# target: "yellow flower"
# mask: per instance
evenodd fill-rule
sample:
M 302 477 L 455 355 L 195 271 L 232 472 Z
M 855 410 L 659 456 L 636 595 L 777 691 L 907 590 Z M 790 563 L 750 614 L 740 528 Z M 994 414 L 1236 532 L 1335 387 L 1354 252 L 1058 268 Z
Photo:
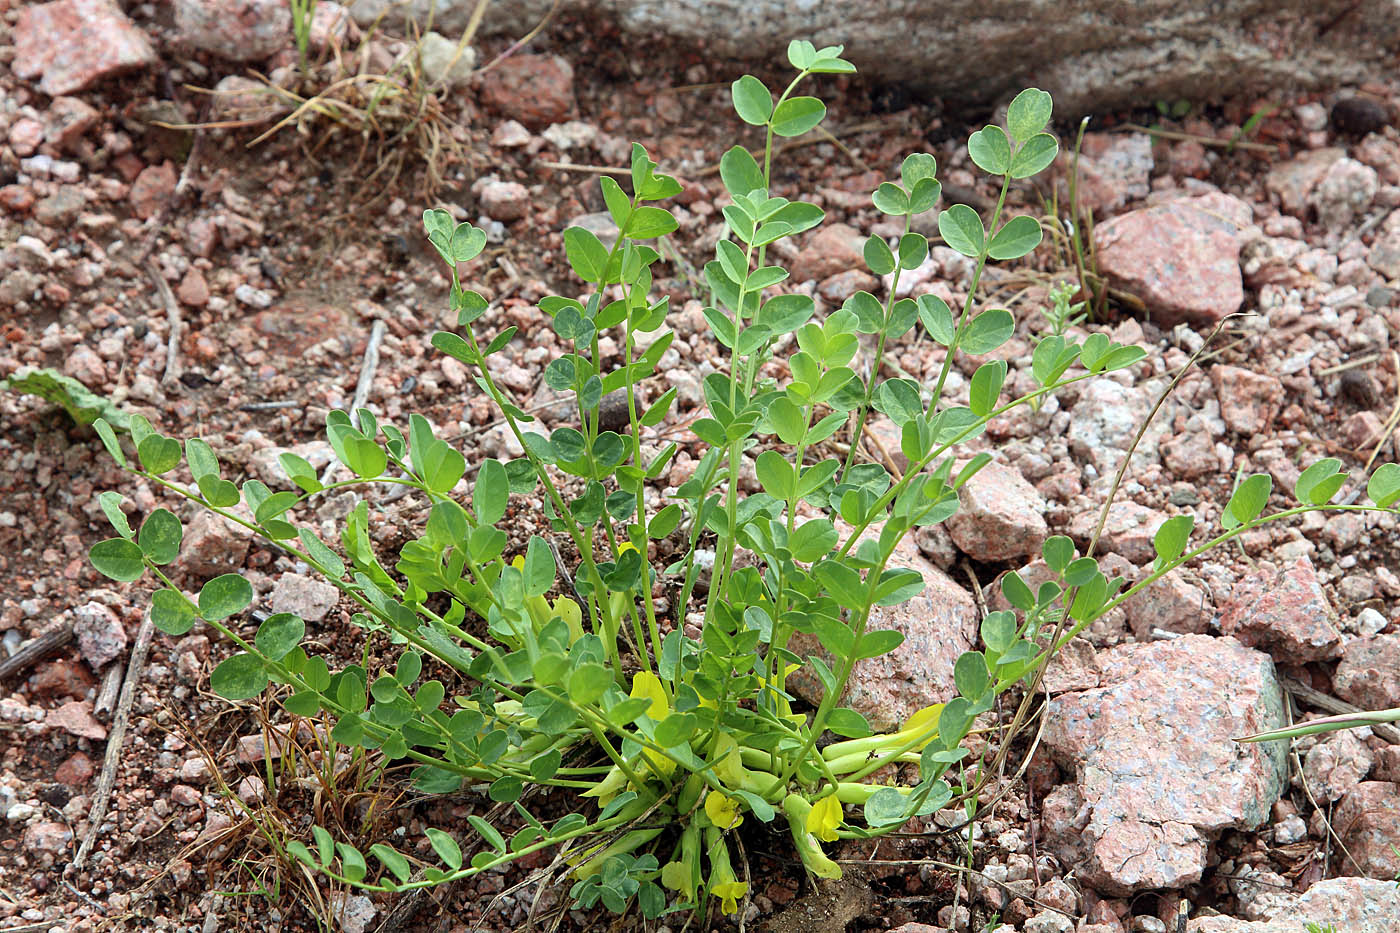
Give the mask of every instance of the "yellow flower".
M 669 700 L 663 684 L 654 673 L 647 671 L 639 671 L 634 674 L 630 697 L 635 698 L 646 698 L 652 701 L 646 712 L 653 720 L 659 722 L 666 717 L 669 711 Z
M 634 674 L 630 697 L 647 699 L 651 702 L 646 712 L 649 717 L 658 722 L 666 718 L 670 711 L 669 699 L 663 684 L 655 674 L 647 671 L 640 671 Z M 668 756 L 650 748 L 643 748 L 642 755 L 651 771 L 659 777 L 668 778 L 675 772 L 676 762 Z
M 905 722 L 899 731 L 900 736 L 906 741 L 916 736 L 923 736 L 914 749 L 922 750 L 934 736 L 938 734 L 937 728 L 944 705 L 940 703 L 923 708 L 912 714 Z
M 724 915 L 733 915 L 738 912 L 738 900 L 747 894 L 748 884 L 737 880 L 716 884 L 712 884 L 710 890 L 711 894 L 721 899 L 721 910 Z
M 723 830 L 731 830 L 736 828 L 743 822 L 743 818 L 738 801 L 712 790 L 706 795 L 704 808 L 707 815 L 715 826 Z
M 720 898 L 722 912 L 727 915 L 732 915 L 738 912 L 738 900 L 747 894 L 748 887 L 746 883 L 738 881 L 734 874 L 726 844 L 719 830 L 712 827 L 706 830 L 706 847 L 711 869 L 707 890 L 711 895 Z
M 835 841 L 838 837 L 836 830 L 843 821 L 843 810 L 839 800 L 835 794 L 830 794 L 815 803 L 805 819 L 806 830 L 825 842 Z

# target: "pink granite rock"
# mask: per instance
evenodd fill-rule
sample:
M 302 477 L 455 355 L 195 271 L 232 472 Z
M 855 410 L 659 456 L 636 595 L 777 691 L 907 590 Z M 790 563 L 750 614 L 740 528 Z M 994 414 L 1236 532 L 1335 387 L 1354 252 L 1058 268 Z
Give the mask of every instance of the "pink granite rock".
M 1261 434 L 1270 427 L 1282 403 L 1284 394 L 1282 383 L 1275 377 L 1232 366 L 1215 366 L 1211 372 L 1219 400 L 1222 419 L 1231 430 L 1243 435 Z
M 864 269 L 863 246 L 865 238 L 856 229 L 844 224 L 834 223 L 824 225 L 808 238 L 791 265 L 791 275 L 794 282 L 803 282 L 809 280 L 823 280 L 838 273 L 854 269 Z
M 1367 781 L 1359 784 L 1343 798 L 1333 813 L 1331 822 L 1350 855 L 1346 868 L 1373 877 L 1393 880 L 1400 876 L 1400 840 L 1397 836 L 1397 829 L 1400 825 L 1400 784 L 1382 781 Z
M 283 573 L 268 598 L 268 609 L 274 613 L 292 613 L 307 622 L 321 621 L 334 608 L 340 597 L 340 591 L 331 584 L 304 574 Z
M 1048 534 L 1048 526 L 1045 519 L 1046 501 L 1016 468 L 993 462 L 986 465 L 959 490 L 959 510 L 944 523 L 959 549 L 975 560 L 992 561 L 1024 558 L 1038 552 Z
M 1252 921 L 1225 916 L 1209 916 L 1192 919 L 1187 926 L 1188 933 L 1303 933 L 1305 923 L 1319 921 L 1333 924 L 1338 933 L 1394 933 L 1400 910 L 1400 886 L 1394 882 L 1354 877 L 1339 877 L 1318 882 L 1268 919 Z
M 1283 723 L 1281 690 L 1269 658 L 1230 639 L 1190 634 L 1169 642 L 1125 645 L 1096 654 L 1104 686 L 1054 698 L 1050 703 L 1044 740 L 1056 761 L 1076 774 L 1076 783 L 1060 787 L 1045 800 L 1045 825 L 1051 845 L 1062 860 L 1080 864 L 1084 880 L 1105 894 L 1124 895 L 1146 888 L 1178 888 L 1199 880 L 1206 864 L 1208 837 L 1226 828 L 1252 828 L 1264 822 L 1283 788 L 1286 772 L 1283 748 L 1234 744 L 1234 736 L 1277 727 Z
M 575 108 L 572 65 L 561 56 L 546 54 L 518 54 L 503 60 L 497 67 L 486 73 L 481 84 L 479 98 L 486 106 L 529 127 L 537 129 L 569 119 Z
M 1240 200 L 1221 194 L 1211 194 L 1199 197 L 1182 199 L 1117 216 L 1095 228 L 1100 270 L 1114 284 L 1142 298 L 1159 324 L 1168 326 L 1183 322 L 1211 325 L 1239 309 L 1243 300 L 1239 231 L 1253 220 L 1251 207 Z
M 1375 760 L 1370 749 L 1357 735 L 1355 730 L 1343 730 L 1323 735 L 1305 754 L 1303 760 L 1303 776 L 1310 791 L 1319 798 L 1334 803 L 1351 791 L 1366 778 Z
M 93 717 L 90 702 L 73 700 L 49 711 L 46 718 L 46 725 L 51 728 L 62 730 L 74 736 L 102 741 L 107 737 L 106 727 Z
M 90 601 L 73 609 L 74 622 L 73 629 L 78 642 L 79 651 L 85 661 L 96 671 L 123 654 L 127 644 L 127 634 L 119 619 L 113 611 L 101 603 Z
M 913 568 L 923 574 L 925 589 L 907 603 L 892 607 L 878 607 L 872 611 L 867 630 L 896 629 L 906 637 L 902 644 L 889 654 L 856 662 L 842 702 L 863 714 L 877 731 L 896 726 L 916 710 L 933 703 L 946 701 L 957 694 L 952 673 L 957 657 L 976 646 L 979 618 L 971 595 L 921 555 L 911 537 L 906 537 L 896 550 L 889 566 Z M 805 668 L 788 679 L 789 690 L 815 704 L 821 700 L 822 686 L 815 676 Z M 789 642 L 788 648 L 801 656 L 816 655 L 831 661 L 814 635 L 796 634 Z
M 525 216 L 530 207 L 530 197 L 528 189 L 523 185 L 516 182 L 493 181 L 485 185 L 479 195 L 480 205 L 485 214 L 492 219 L 505 222 L 517 220 Z
M 1341 634 L 1337 626 L 1337 618 L 1308 558 L 1304 557 L 1283 568 L 1263 567 L 1240 580 L 1234 587 L 1229 598 L 1220 608 L 1220 626 L 1222 633 L 1234 636 L 1243 643 L 1267 652 L 1282 662 L 1299 663 L 1334 658 L 1341 654 Z
M 249 539 L 246 531 L 209 512 L 199 511 L 186 527 L 181 548 L 180 563 L 192 574 L 203 576 L 213 576 L 233 571 L 241 566 L 249 548 Z
M 16 75 L 26 79 L 41 78 L 39 87 L 46 94 L 58 96 L 82 90 L 108 76 L 153 65 L 158 59 L 148 39 L 110 0 L 58 0 L 50 3 L 22 6 L 19 19 L 14 30 L 14 57 L 12 68 Z
M 1186 580 L 1179 569 L 1171 572 L 1126 600 L 1123 605 L 1129 626 L 1140 641 L 1147 641 L 1155 630 L 1181 634 L 1204 634 L 1209 632 L 1212 608 L 1204 590 Z
M 1349 641 L 1343 650 L 1341 660 L 1333 677 L 1333 686 L 1339 696 L 1364 709 L 1380 709 L 1400 707 L 1400 634 L 1382 634 Z
M 1126 499 L 1116 501 L 1111 505 L 1099 541 L 1099 552 L 1115 553 L 1135 564 L 1143 564 L 1156 558 L 1152 538 L 1169 515 Z M 1101 507 L 1075 515 L 1068 532 L 1082 548 L 1086 546 L 1098 524 Z
M 1278 197 L 1282 208 L 1287 213 L 1302 217 L 1307 212 L 1309 195 L 1334 163 L 1345 156 L 1345 150 L 1340 148 L 1325 148 L 1304 152 L 1292 159 L 1274 166 L 1265 177 L 1265 188 Z

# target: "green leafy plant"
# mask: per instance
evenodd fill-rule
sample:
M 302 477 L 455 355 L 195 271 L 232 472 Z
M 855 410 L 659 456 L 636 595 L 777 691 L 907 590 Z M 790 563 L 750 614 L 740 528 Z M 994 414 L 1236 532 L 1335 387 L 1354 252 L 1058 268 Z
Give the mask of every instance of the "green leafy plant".
M 936 218 L 943 241 L 975 262 L 971 291 L 957 313 L 935 295 L 898 299 L 861 292 L 820 320 L 811 297 L 781 291 L 789 272 L 767 260 L 767 246 L 818 226 L 821 208 L 772 193 L 773 140 L 816 128 L 826 106 L 795 91 L 814 75 L 853 72 L 841 49 L 793 41 L 787 56 L 797 75 L 776 95 L 753 75 L 732 84 L 736 113 L 765 136 L 762 162 L 737 145 L 720 161 L 728 232 L 703 270 L 710 297 L 703 313 L 729 364 L 702 380 L 705 412 L 690 428 L 705 449 L 691 478 L 663 505 L 646 496 L 678 448 L 650 443 L 677 397 L 672 388 L 644 405 L 640 391 L 671 343 L 667 298 L 652 298 L 654 241 L 679 227 L 662 203 L 682 187 L 634 145 L 627 187 L 604 176 L 601 193 L 620 234 L 610 247 L 579 226 L 564 231 L 566 255 L 584 293 L 544 298 L 538 306 L 567 350 L 545 368 L 545 383 L 573 398 L 577 421 L 546 434 L 493 377 L 487 360 L 512 342 L 516 327 L 487 332 L 487 299 L 464 285 L 458 268 L 482 253 L 486 234 L 440 209 L 424 212 L 425 232 L 451 277 L 448 298 L 462 332 L 437 332 L 431 344 L 468 367 L 525 454 L 511 462 L 483 459 L 466 494 L 467 460 L 417 414 L 401 429 L 364 410 L 327 416 L 328 442 L 356 478 L 324 486 L 305 459 L 283 453 L 286 488 L 226 480 L 209 443 L 163 436 L 141 417 L 130 419 L 130 455 L 104 420 L 94 424 L 110 454 L 133 473 L 257 533 L 326 577 L 359 606 L 352 620 L 393 656 L 383 667 L 360 662 L 337 669 L 307 646 L 303 620 L 285 613 L 268 617 L 250 637 L 234 621 L 254 600 L 248 580 L 226 573 L 186 597 L 163 569 L 178 557 L 183 524 L 160 508 L 133 531 L 114 491 L 98 497 L 119 535 L 91 548 L 96 569 L 119 582 L 154 575 L 151 618 L 162 631 L 181 636 L 201 620 L 240 649 L 212 672 L 213 690 L 232 701 L 256 697 L 273 684 L 289 714 L 326 718 L 332 741 L 408 766 L 414 788 L 429 795 L 482 786 L 519 829 L 473 815 L 455 832 L 433 827 L 417 850 L 376 842 L 364 851 L 321 825 L 285 848 L 310 869 L 338 882 L 385 893 L 452 882 L 549 848 L 564 856 L 578 907 L 634 908 L 650 919 L 672 910 L 739 911 L 749 891 L 731 844 L 744 821 L 783 824 L 806 871 L 828 879 L 842 874 L 823 846 L 890 833 L 914 817 L 956 804 L 973 816 L 985 774 L 962 746 L 974 723 L 1007 690 L 1030 681 L 1055 649 L 1136 591 L 1205 550 L 1261 524 L 1330 505 L 1345 478 L 1333 460 L 1306 471 L 1297 491 L 1303 507 L 1265 515 L 1269 477 L 1241 482 L 1220 535 L 1192 548 L 1190 519 L 1171 518 L 1156 535 L 1158 561 L 1146 580 L 1129 589 L 1059 535 L 1042 548 L 1054 578 L 1034 590 L 1014 572 L 1001 585 L 1012 607 L 981 620 L 981 647 L 956 661 L 957 696 L 914 713 L 894 731 L 879 733 L 842 699 L 856 662 L 895 650 L 903 636 L 877 627 L 881 610 L 907 601 L 924 586 L 919 572 L 890 564 L 904 536 L 956 513 L 959 490 L 992 458 L 958 453 L 992 418 L 1079 381 L 1137 364 L 1146 353 L 1095 334 L 1080 342 L 1058 332 L 1041 337 L 1032 356 L 1033 390 L 1007 399 L 1005 360 L 986 361 L 972 375 L 965 404 L 943 398 L 956 354 L 992 355 L 1017 329 L 1009 310 L 978 308 L 974 298 L 987 263 L 1023 258 L 1042 241 L 1039 221 L 1002 214 L 1013 185 L 1044 170 L 1056 156 L 1049 94 L 1030 88 L 1009 104 L 1006 129 L 990 124 L 967 141 L 972 162 L 999 181 L 1000 195 L 989 219 L 957 203 Z M 338 553 L 295 517 L 312 495 L 368 484 L 405 485 L 429 506 L 425 527 L 389 564 L 374 548 L 364 501 L 345 520 Z M 895 279 L 926 260 L 929 244 L 911 225 L 941 199 L 933 156 L 911 154 L 871 200 L 905 230 L 893 243 L 873 235 L 863 249 L 870 271 Z M 881 465 L 825 455 L 838 430 L 858 433 L 872 408 L 897 424 L 908 470 L 894 478 Z M 881 377 L 882 353 L 918 326 L 945 350 L 932 391 L 911 379 Z M 539 534 L 514 547 L 505 529 L 512 495 L 540 496 L 549 533 L 573 548 L 562 569 L 551 539 Z M 543 786 L 576 795 L 566 816 L 544 820 L 530 792 Z M 1376 508 L 1400 500 L 1400 470 L 1384 466 L 1371 480 Z M 822 685 L 816 707 L 803 709 L 787 687 L 799 669 Z M 612 392 L 625 398 L 626 428 L 604 430 L 599 405 Z M 652 542 L 681 542 L 681 557 L 663 569 L 646 559 Z M 743 495 L 739 477 L 749 450 L 761 492 Z M 856 374 L 861 334 L 874 338 L 868 379 Z M 622 365 L 607 369 L 599 346 L 606 335 L 620 348 Z M 657 604 L 659 584 L 677 593 L 671 618 Z M 903 784 L 876 780 L 888 765 L 905 765 Z M 800 633 L 822 650 L 794 651 Z

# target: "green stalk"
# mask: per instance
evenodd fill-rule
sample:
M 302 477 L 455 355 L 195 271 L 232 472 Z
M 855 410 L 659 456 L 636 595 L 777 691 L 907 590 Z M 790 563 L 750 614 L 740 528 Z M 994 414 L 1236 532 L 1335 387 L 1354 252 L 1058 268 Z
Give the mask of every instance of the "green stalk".
M 904 270 L 902 260 L 898 260 L 893 275 L 893 279 L 884 309 L 884 322 L 878 334 L 876 351 L 869 377 L 866 381 L 864 397 L 857 411 L 857 418 L 848 454 L 841 471 L 843 477 L 848 473 L 854 462 L 871 404 L 875 385 L 883 360 L 883 356 L 892 316 L 892 311 L 900 278 Z M 911 227 L 912 215 L 906 214 L 903 236 L 908 236 Z M 938 398 L 936 394 L 932 402 L 936 407 Z

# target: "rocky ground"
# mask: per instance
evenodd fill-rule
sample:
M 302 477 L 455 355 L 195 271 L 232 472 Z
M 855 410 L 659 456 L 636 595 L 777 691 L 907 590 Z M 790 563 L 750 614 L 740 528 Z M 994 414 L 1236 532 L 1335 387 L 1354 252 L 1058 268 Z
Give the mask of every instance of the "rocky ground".
M 607 232 L 594 166 L 621 166 L 634 139 L 688 186 L 674 210 L 682 225 L 657 287 L 673 296 L 675 338 L 650 392 L 678 389 L 679 407 L 658 433 L 683 445 L 662 490 L 689 477 L 700 378 L 722 363 L 692 294 L 722 226 L 718 155 L 745 132 L 730 112 L 726 85 L 742 66 L 707 59 L 703 48 L 627 48 L 576 23 L 554 23 L 523 50 L 488 40 L 449 68 L 453 43 L 431 40 L 433 70 L 450 87 L 433 117 L 445 143 L 443 185 L 430 196 L 421 162 L 366 182 L 384 151 L 310 120 L 249 148 L 259 130 L 161 128 L 259 115 L 266 96 L 210 99 L 192 88 L 253 89 L 248 64 L 284 82 L 296 73 L 284 23 L 221 16 L 214 1 L 181 5 L 211 14 L 174 20 L 164 4 L 0 3 L 0 379 L 27 367 L 53 367 L 171 434 L 209 438 L 229 471 L 277 483 L 276 454 L 292 447 L 321 469 L 331 456 L 320 435 L 327 410 L 350 404 L 374 322 L 386 325 L 367 405 L 392 421 L 423 411 L 473 458 L 518 454 L 462 367 L 428 347 L 433 330 L 451 326 L 444 283 L 417 227 L 422 207 L 439 204 L 487 229 L 492 242 L 469 278 L 494 303 L 485 323 L 519 326 L 497 378 L 549 424 L 560 413 L 540 374 L 558 349 L 533 302 L 578 288 L 563 257 L 561 229 L 576 222 Z M 848 883 L 814 889 L 763 835 L 749 840 L 755 890 L 745 922 L 775 930 L 979 930 L 996 923 L 1028 933 L 1105 933 L 1302 931 L 1305 919 L 1348 932 L 1393 930 L 1400 914 L 1400 750 L 1395 732 L 1357 730 L 1270 748 L 1234 745 L 1231 737 L 1324 712 L 1328 697 L 1368 708 L 1400 706 L 1400 587 L 1395 520 L 1349 513 L 1278 524 L 1209 555 L 1102 621 L 1048 673 L 1045 725 L 1029 767 L 997 784 L 998 801 L 971 832 L 972 874 L 949 870 L 968 850 L 940 819 L 877 848 L 848 846 Z M 893 656 L 864 663 L 850 701 L 886 722 L 948 694 L 952 659 L 975 642 L 977 615 L 1000 600 L 997 576 L 1013 568 L 1033 579 L 1047 534 L 1090 538 L 1113 475 L 1164 387 L 1219 321 L 1241 310 L 1163 407 L 1142 440 L 1099 545 L 1108 565 L 1134 578 L 1150 564 L 1155 527 L 1177 513 L 1214 525 L 1238 470 L 1270 472 L 1281 505 L 1303 464 L 1334 455 L 1361 481 L 1369 464 L 1397 458 L 1400 306 L 1400 85 L 1383 82 L 1328 94 L 1206 102 L 1149 135 L 1126 125 L 1157 120 L 1154 105 L 1099 116 L 1084 141 L 1078 201 L 1093 214 L 1094 263 L 1114 287 L 1103 320 L 1083 328 L 1147 347 L 1145 362 L 995 422 L 981 443 L 998 458 L 965 492 L 962 513 L 903 555 L 930 580 L 927 592 L 883 621 L 908 635 Z M 312 930 L 319 914 L 343 929 L 520 929 L 537 892 L 507 891 L 523 874 L 492 875 L 398 916 L 390 904 L 280 876 L 244 813 L 274 814 L 294 837 L 324 815 L 316 787 L 296 782 L 278 712 L 214 698 L 206 678 L 229 648 L 201 632 L 153 639 L 135 694 L 111 800 L 82 868 L 67 868 L 86 836 L 121 678 L 136 645 L 147 593 L 105 582 L 85 562 L 87 547 L 110 534 L 95 495 L 119 489 L 134 521 L 172 498 L 119 473 L 93 434 L 41 399 L 0 392 L 0 663 L 31 638 L 71 626 L 73 641 L 4 675 L 0 700 L 0 930 Z M 838 143 L 814 139 L 779 156 L 778 193 L 822 203 L 829 223 L 783 256 L 797 284 L 830 310 L 856 290 L 885 288 L 863 271 L 862 237 L 900 232 L 869 207 L 868 193 L 912 150 L 933 151 L 947 192 L 979 207 L 989 197 L 961 147 L 978 114 L 852 78 L 823 82 Z M 267 547 L 193 514 L 180 565 L 184 586 L 232 569 L 247 575 L 268 611 L 299 611 L 326 652 L 357 655 L 359 640 L 334 592 Z M 1026 265 L 991 276 L 992 299 L 1015 310 L 1020 332 L 1004 349 L 1011 388 L 1030 383 L 1029 353 L 1049 284 L 1076 277 L 1062 236 Z M 362 830 L 460 826 L 485 800 L 399 801 L 362 819 Z M 972 271 L 951 249 L 939 248 L 899 289 L 962 300 Z M 379 545 L 393 548 L 422 517 L 414 502 L 370 496 Z M 943 352 L 911 337 L 892 350 L 889 373 L 929 380 Z M 323 1 L 313 44 L 361 49 L 358 31 Z M 1067 212 L 1063 162 L 1057 187 L 1015 192 L 1022 210 Z M 391 63 L 412 49 L 389 28 L 364 47 L 361 62 Z M 330 540 L 354 497 L 324 501 L 308 519 Z M 980 358 L 959 357 L 946 393 L 961 398 Z M 871 456 L 888 455 L 889 425 L 874 424 Z M 580 930 L 608 921 L 571 917 Z

